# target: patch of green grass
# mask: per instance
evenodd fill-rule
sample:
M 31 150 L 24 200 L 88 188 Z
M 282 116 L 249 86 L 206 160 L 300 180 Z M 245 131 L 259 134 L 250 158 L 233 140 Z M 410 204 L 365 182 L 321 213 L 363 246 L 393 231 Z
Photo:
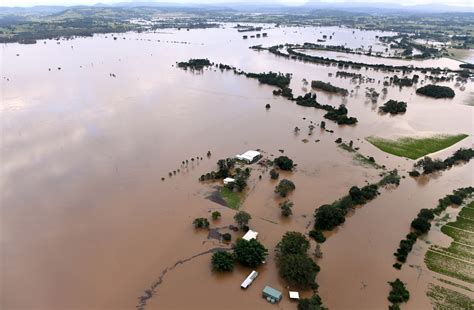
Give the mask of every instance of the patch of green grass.
M 439 310 L 459 309 L 474 310 L 474 300 L 465 295 L 455 291 L 436 285 L 430 284 L 428 288 L 427 295 L 430 299 L 432 303 L 434 309 Z
M 425 256 L 425 262 L 428 268 L 433 271 L 448 276 L 473 284 L 474 284 L 474 264 L 470 264 L 466 262 L 443 255 L 444 253 L 437 252 L 430 249 L 427 252 Z
M 472 291 L 469 287 L 453 282 L 442 278 L 438 278 L 439 281 L 450 285 L 453 286 L 460 288 L 464 290 L 472 292 Z
M 229 208 L 237 210 L 240 207 L 244 197 L 243 193 L 235 192 L 232 191 L 225 187 L 220 187 L 219 192 L 221 196 L 226 202 L 226 203 Z
M 351 152 L 356 152 L 356 150 L 349 145 L 345 143 L 342 143 L 338 145 L 340 148 L 346 151 Z
M 474 246 L 474 233 L 461 230 L 447 225 L 451 225 L 450 224 L 449 222 L 448 224 L 442 227 L 441 230 L 444 234 L 448 235 L 456 241 L 472 246 Z
M 453 145 L 467 137 L 469 135 L 463 134 L 457 135 L 440 135 L 424 138 L 413 138 L 409 137 L 399 138 L 394 140 L 371 136 L 367 137 L 366 140 L 381 150 L 388 153 L 398 156 L 413 159 L 417 159 L 423 156 L 446 148 Z

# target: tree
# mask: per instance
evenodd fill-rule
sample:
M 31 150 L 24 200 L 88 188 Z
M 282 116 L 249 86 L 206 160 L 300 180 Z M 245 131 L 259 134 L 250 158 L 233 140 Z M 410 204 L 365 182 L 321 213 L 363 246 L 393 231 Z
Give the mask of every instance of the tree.
M 294 166 L 293 160 L 286 156 L 280 156 L 276 158 L 275 157 L 274 163 L 276 166 L 282 170 L 286 170 L 291 171 Z
M 244 211 L 239 211 L 234 215 L 234 219 L 240 229 L 243 229 L 244 226 L 248 225 L 249 222 L 251 218 L 251 215 L 248 213 Z
M 429 231 L 431 227 L 431 224 L 424 218 L 417 217 L 417 218 L 412 221 L 411 226 L 414 229 L 420 234 L 421 234 L 425 233 Z
M 222 236 L 222 238 L 223 240 L 228 242 L 231 241 L 232 237 L 230 233 L 224 233 Z
M 280 204 L 281 212 L 282 216 L 287 217 L 288 217 L 293 214 L 292 213 L 293 202 L 287 200 L 281 203 Z
M 276 187 L 275 189 L 275 193 L 278 193 L 281 197 L 285 197 L 287 196 L 289 192 L 293 191 L 295 188 L 295 186 L 293 182 L 289 180 L 285 179 L 282 179 Z
M 393 100 L 388 100 L 383 106 L 379 107 L 379 110 L 384 113 L 389 113 L 393 115 L 406 112 L 407 104 L 406 102 Z
M 389 294 L 388 300 L 393 303 L 395 304 L 408 301 L 410 297 L 410 295 L 403 282 L 397 278 L 395 281 L 389 283 L 391 287 L 391 290 Z
M 336 207 L 329 205 L 324 205 L 316 210 L 315 215 L 315 221 L 314 228 L 318 230 L 331 230 L 345 221 L 345 215 L 344 211 Z
M 328 310 L 322 305 L 322 301 L 320 296 L 316 294 L 309 298 L 304 298 L 299 300 L 298 303 L 297 309 L 300 310 Z
M 252 239 L 249 241 L 241 239 L 238 239 L 234 248 L 234 253 L 237 261 L 244 266 L 250 267 L 254 268 L 262 264 L 268 254 L 268 250 L 258 241 L 256 239 Z
M 212 266 L 215 271 L 223 272 L 232 271 L 234 267 L 234 257 L 231 253 L 224 251 L 218 251 L 214 253 L 213 253 L 211 261 Z
M 283 236 L 280 242 L 277 244 L 276 249 L 277 257 L 279 257 L 290 254 L 306 254 L 309 248 L 309 242 L 306 237 L 302 234 L 298 232 L 286 232 Z
M 320 243 L 324 243 L 326 239 L 324 235 L 321 231 L 312 229 L 309 233 L 309 236 L 317 242 Z
M 431 97 L 438 99 L 439 98 L 452 98 L 456 95 L 453 89 L 447 86 L 442 86 L 436 85 L 430 84 L 432 85 L 427 85 L 417 89 L 416 92 L 418 94 Z
M 213 211 L 211 215 L 213 220 L 216 220 L 221 217 L 221 213 L 218 211 Z
M 210 224 L 208 220 L 205 218 L 196 218 L 195 220 L 194 218 L 193 224 L 195 227 L 196 228 L 208 228 Z
M 310 257 L 306 254 L 289 254 L 280 256 L 278 260 L 279 272 L 280 276 L 284 279 L 291 285 L 303 289 L 312 288 L 315 284 L 316 286 L 315 279 L 317 273 L 320 269 Z
M 430 209 L 424 208 L 420 210 L 418 214 L 418 217 L 423 218 L 427 220 L 431 220 L 434 219 L 434 214 L 432 210 Z
M 270 171 L 270 175 L 271 179 L 276 180 L 277 178 L 278 180 L 279 174 L 275 169 L 271 169 Z

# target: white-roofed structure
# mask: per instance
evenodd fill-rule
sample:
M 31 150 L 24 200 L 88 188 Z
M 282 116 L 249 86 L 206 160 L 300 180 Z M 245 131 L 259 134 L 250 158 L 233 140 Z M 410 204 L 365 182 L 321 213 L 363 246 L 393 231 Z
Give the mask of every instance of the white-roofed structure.
M 246 289 L 254 280 L 258 275 L 258 272 L 254 271 L 252 271 L 246 279 L 242 282 L 241 287 L 241 288 Z
M 241 238 L 247 241 L 249 241 L 253 239 L 257 239 L 258 233 L 258 232 L 250 230 Z
M 261 153 L 257 151 L 250 150 L 242 154 L 234 156 L 239 160 L 240 160 L 244 161 L 248 163 L 251 163 L 257 160 L 261 157 Z
M 299 298 L 299 292 L 295 291 L 289 291 L 289 298 L 294 300 L 298 300 Z
M 228 177 L 226 177 L 223 181 L 224 185 L 225 185 L 235 182 L 235 179 Z

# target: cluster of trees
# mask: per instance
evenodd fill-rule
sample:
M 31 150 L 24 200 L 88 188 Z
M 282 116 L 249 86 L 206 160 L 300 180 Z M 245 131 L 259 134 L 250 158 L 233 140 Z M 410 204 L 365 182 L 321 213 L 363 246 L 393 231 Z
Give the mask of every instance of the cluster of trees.
M 389 307 L 390 310 L 394 310 L 399 309 L 399 304 L 408 301 L 410 297 L 409 291 L 406 288 L 403 282 L 397 278 L 396 280 L 392 282 L 387 282 L 391 285 L 391 290 L 389 294 L 388 299 L 392 304 L 393 305 Z
M 390 100 L 385 103 L 384 104 L 383 106 L 379 107 L 379 110 L 384 113 L 389 113 L 393 115 L 406 112 L 407 104 L 406 102 L 393 100 Z
M 185 62 L 179 62 L 177 63 L 177 67 L 186 69 L 189 68 L 195 70 L 201 70 L 205 67 L 207 67 L 213 65 L 208 59 L 189 59 L 189 61 Z
M 276 186 L 274 191 L 282 197 L 286 197 L 289 193 L 295 190 L 295 184 L 291 181 L 287 179 L 282 179 L 277 186 Z
M 292 215 L 292 208 L 294 204 L 294 203 L 288 200 L 287 200 L 280 203 L 281 215 L 285 217 L 288 217 Z
M 201 218 L 203 217 L 194 219 L 193 224 L 195 227 L 196 228 L 208 228 L 210 224 L 208 220 L 205 218 Z
M 418 88 L 415 93 L 422 95 L 435 98 L 437 99 L 440 98 L 452 98 L 456 95 L 453 89 L 447 86 L 442 86 L 431 84 Z
M 315 278 L 320 269 L 318 265 L 309 257 L 308 252 L 310 246 L 309 242 L 305 236 L 298 232 L 286 232 L 276 247 L 276 258 L 280 276 L 291 286 L 303 289 L 317 289 Z
M 235 165 L 235 159 L 231 158 L 226 158 L 228 159 L 219 159 L 217 163 L 218 169 L 217 171 L 213 171 L 200 176 L 199 180 L 202 181 L 212 180 L 223 179 L 229 176 L 231 172 Z
M 423 174 L 429 174 L 438 171 L 444 170 L 451 167 L 460 161 L 469 162 L 474 156 L 474 148 L 459 148 L 453 155 L 449 157 L 444 160 L 437 159 L 433 159 L 427 156 L 420 160 L 414 164 L 414 170 L 409 173 L 410 175 L 415 177 L 420 175 L 420 172 L 417 170 L 421 170 Z
M 405 263 L 408 255 L 411 251 L 418 237 L 419 236 L 429 231 L 431 227 L 430 221 L 434 218 L 434 212 L 430 209 L 422 208 L 416 218 L 412 221 L 411 226 L 414 231 L 407 234 L 406 238 L 400 241 L 399 246 L 394 255 L 399 263 L 394 265 L 395 268 L 400 269 L 401 267 L 400 263 Z
M 453 204 L 459 205 L 463 203 L 464 199 L 474 192 L 474 187 L 468 187 L 455 190 L 453 194 L 447 195 L 443 198 L 439 200 L 437 207 L 430 209 L 424 208 L 420 210 L 417 216 L 411 223 L 412 232 L 406 235 L 406 238 L 400 241 L 399 246 L 394 255 L 396 257 L 398 262 L 393 265 L 397 269 L 401 269 L 401 263 L 405 263 L 408 255 L 411 251 L 418 237 L 428 232 L 431 227 L 430 221 L 434 219 L 435 215 L 440 215 L 449 206 Z
M 213 254 L 211 259 L 211 263 L 212 267 L 215 271 L 224 272 L 232 271 L 236 262 L 240 263 L 242 266 L 254 268 L 260 265 L 265 261 L 265 257 L 268 255 L 268 251 L 260 242 L 255 239 L 248 240 L 238 239 L 234 245 L 232 253 L 225 251 L 218 251 Z
M 344 71 L 337 71 L 336 73 L 336 77 L 348 78 L 346 77 L 348 77 L 356 79 L 362 79 L 362 75 L 357 73 L 350 72 Z
M 248 213 L 244 211 L 239 211 L 233 217 L 239 228 L 239 229 L 244 230 L 244 228 L 248 227 L 248 224 L 251 219 L 251 215 Z
M 285 88 L 290 84 L 291 80 L 291 74 L 288 73 L 286 74 L 271 72 L 267 72 L 269 73 L 245 73 L 246 76 L 252 78 L 257 78 L 260 83 L 269 85 L 276 86 L 281 89 Z
M 474 69 L 474 64 L 468 63 L 462 63 L 464 64 L 460 64 L 459 67 L 465 69 Z
M 402 87 L 410 87 L 419 82 L 419 75 L 415 74 L 412 78 L 406 77 L 399 78 L 396 74 L 392 77 L 390 79 L 394 85 L 396 85 Z
M 312 297 L 299 299 L 297 309 L 300 310 L 327 310 L 327 308 L 323 306 L 321 297 L 317 294 L 313 294 Z
M 273 162 L 275 166 L 282 170 L 290 171 L 293 169 L 294 165 L 294 164 L 293 160 L 286 156 L 280 156 L 276 158 L 275 158 Z
M 393 72 L 397 70 L 401 70 L 405 72 L 420 71 L 424 70 L 434 72 L 440 69 L 438 68 L 425 68 L 406 66 L 394 66 L 382 64 L 374 64 L 360 63 L 351 61 L 347 61 L 337 60 L 326 57 L 308 55 L 302 52 L 297 51 L 302 46 L 296 45 L 287 44 L 287 54 L 280 51 L 281 46 L 273 46 L 268 49 L 268 51 L 276 55 L 287 58 L 313 63 L 326 65 L 330 65 L 336 63 L 338 66 L 338 68 L 347 68 L 360 69 L 363 67 L 368 68 L 372 68 L 377 71 L 379 70 Z M 453 70 L 445 70 L 451 72 Z
M 332 84 L 317 80 L 313 80 L 311 83 L 311 87 L 314 89 L 320 89 L 328 92 L 340 94 L 344 96 L 346 96 L 349 94 L 348 90 L 343 88 L 332 85 Z
M 233 177 L 235 181 L 224 185 L 228 188 L 233 191 L 242 192 L 245 188 L 247 185 L 247 179 L 249 178 L 250 174 L 250 168 L 246 167 L 245 169 L 237 168 L 235 169 L 235 173 Z
M 375 184 L 370 184 L 360 188 L 356 186 L 351 187 L 348 194 L 342 198 L 329 205 L 324 205 L 315 210 L 314 219 L 315 217 L 314 228 L 316 231 L 321 230 L 331 230 L 345 222 L 345 217 L 350 209 L 357 205 L 362 205 L 373 199 L 379 194 L 378 190 L 379 186 L 383 186 L 391 184 L 398 185 L 399 183 L 399 178 L 397 170 L 393 170 L 388 175 L 383 177 L 379 183 Z

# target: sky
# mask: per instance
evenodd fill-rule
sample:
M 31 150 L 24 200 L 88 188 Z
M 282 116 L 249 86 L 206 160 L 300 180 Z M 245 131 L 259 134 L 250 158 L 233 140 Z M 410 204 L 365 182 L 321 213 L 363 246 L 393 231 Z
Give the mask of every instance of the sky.
M 98 3 L 106 3 L 137 2 L 133 0 L 0 0 L 0 6 L 23 6 L 46 5 L 75 5 L 79 4 L 88 5 L 92 5 Z M 328 3 L 340 3 L 346 1 L 352 3 L 358 2 L 369 3 L 389 3 L 405 5 L 434 4 L 451 5 L 468 7 L 472 7 L 474 12 L 474 0 L 396 0 L 320 0 L 321 2 Z M 158 1 L 150 0 L 141 0 L 138 2 L 155 2 L 178 3 L 239 3 L 272 3 L 276 4 L 278 3 L 288 5 L 301 5 L 307 2 L 307 0 L 278 0 L 274 1 L 268 0 L 261 0 L 257 1 L 247 0 L 162 0 Z

